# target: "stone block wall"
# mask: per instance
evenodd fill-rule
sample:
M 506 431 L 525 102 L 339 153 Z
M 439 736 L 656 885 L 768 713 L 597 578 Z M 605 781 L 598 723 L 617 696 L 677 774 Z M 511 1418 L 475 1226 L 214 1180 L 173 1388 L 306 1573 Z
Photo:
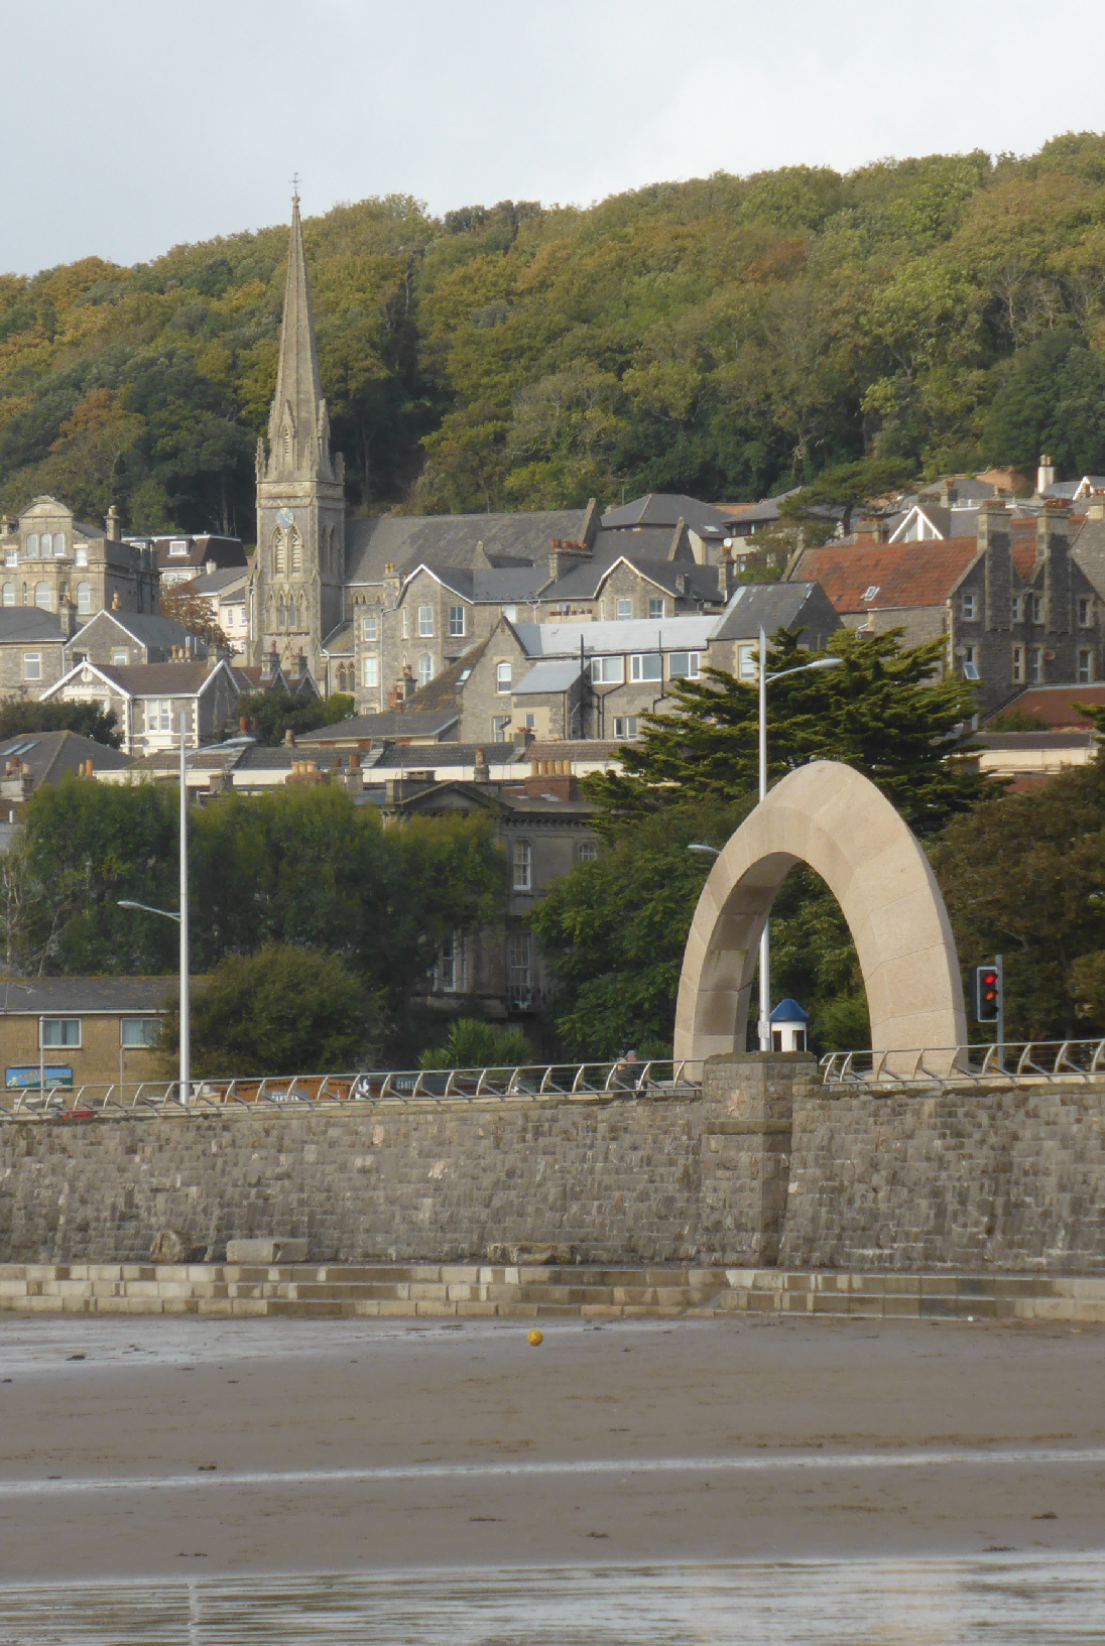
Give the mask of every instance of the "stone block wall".
M 782 1266 L 918 1270 L 931 1267 L 996 1268 L 1018 1271 L 1105 1271 L 1105 1085 L 1066 1084 L 963 1090 L 928 1095 L 810 1092 L 795 1104 L 789 1196 L 778 1261 Z
M 500 1245 L 570 1245 L 578 1262 L 608 1265 L 684 1263 L 878 1271 L 1105 1272 L 1105 1082 L 905 1095 L 823 1091 L 808 1057 L 727 1056 L 707 1063 L 702 1096 L 675 1101 L 619 1098 L 291 1111 L 267 1115 L 245 1111 L 86 1122 L 9 1121 L 0 1128 L 0 1262 L 142 1262 L 162 1229 L 178 1231 L 187 1250 L 221 1259 L 230 1238 L 278 1235 L 306 1239 L 308 1260 L 452 1262 L 482 1257 Z

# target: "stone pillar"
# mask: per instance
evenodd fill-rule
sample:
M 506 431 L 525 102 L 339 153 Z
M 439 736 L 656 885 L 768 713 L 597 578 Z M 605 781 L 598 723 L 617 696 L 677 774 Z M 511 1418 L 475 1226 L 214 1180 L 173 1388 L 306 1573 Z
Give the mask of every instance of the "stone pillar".
M 794 1095 L 816 1083 L 816 1065 L 812 1056 L 802 1053 L 733 1053 L 709 1057 L 704 1064 L 703 1094 L 708 1106 L 702 1134 L 701 1183 L 700 1261 L 760 1266 L 776 1264 L 785 1224 L 790 1163 Z

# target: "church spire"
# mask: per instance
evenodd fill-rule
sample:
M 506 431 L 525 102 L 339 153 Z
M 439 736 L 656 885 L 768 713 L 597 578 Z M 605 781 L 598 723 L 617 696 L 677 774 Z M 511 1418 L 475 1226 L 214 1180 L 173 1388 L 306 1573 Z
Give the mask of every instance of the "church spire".
M 322 394 L 316 341 L 311 306 L 297 189 L 293 196 L 290 240 L 276 389 L 270 415 L 267 478 L 271 480 L 334 478 L 326 404 Z

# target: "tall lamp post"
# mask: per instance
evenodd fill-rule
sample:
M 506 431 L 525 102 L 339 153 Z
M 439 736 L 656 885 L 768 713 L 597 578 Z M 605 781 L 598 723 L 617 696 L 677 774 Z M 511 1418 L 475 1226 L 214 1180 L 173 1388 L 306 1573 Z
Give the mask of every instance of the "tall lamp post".
M 758 694 L 759 698 L 758 733 L 759 765 L 759 801 L 763 801 L 767 794 L 767 686 L 780 679 L 800 673 L 829 669 L 842 666 L 844 659 L 837 657 L 826 657 L 771 674 L 766 672 L 767 640 L 762 625 L 759 630 Z M 771 1051 L 771 1026 L 770 945 L 769 922 L 765 920 L 760 943 L 759 972 L 759 1010 L 758 1035 L 761 1052 Z M 687 849 L 720 855 L 717 849 L 696 842 Z
M 179 815 L 179 912 L 167 911 L 131 900 L 118 900 L 119 906 L 155 914 L 178 923 L 180 928 L 179 959 L 179 1098 L 182 1103 L 189 1104 L 191 1096 L 190 1065 L 190 992 L 187 833 L 186 740 L 187 723 L 186 710 L 182 709 L 180 716 L 179 781 L 180 794 Z

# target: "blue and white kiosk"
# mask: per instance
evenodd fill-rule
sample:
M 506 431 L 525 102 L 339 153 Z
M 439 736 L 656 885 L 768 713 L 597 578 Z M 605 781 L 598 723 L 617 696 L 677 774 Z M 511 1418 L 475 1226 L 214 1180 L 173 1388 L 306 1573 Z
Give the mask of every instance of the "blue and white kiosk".
M 794 998 L 786 997 L 772 1011 L 770 1021 L 771 1027 L 772 1049 L 777 1052 L 805 1052 L 807 1048 L 807 1026 L 810 1016 Z

